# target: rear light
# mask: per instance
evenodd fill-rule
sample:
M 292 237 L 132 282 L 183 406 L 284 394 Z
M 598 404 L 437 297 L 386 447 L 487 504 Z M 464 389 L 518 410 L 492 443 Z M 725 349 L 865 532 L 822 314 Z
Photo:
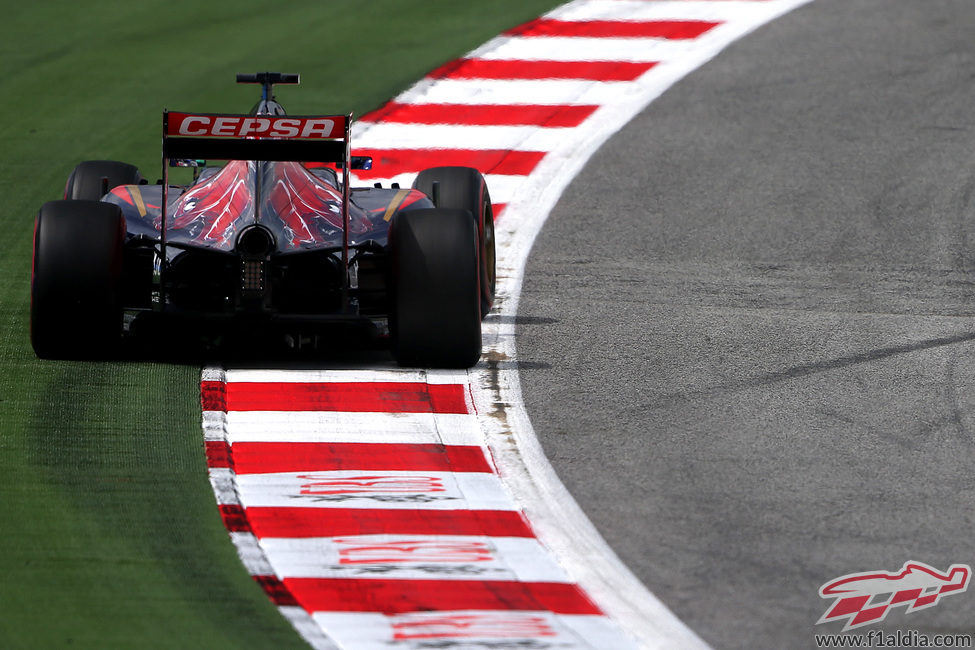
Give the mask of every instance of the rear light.
M 266 270 L 264 261 L 260 260 L 246 260 L 242 260 L 241 275 L 241 288 L 245 291 L 250 291 L 259 292 L 264 290 Z
M 240 305 L 247 310 L 264 310 L 270 305 L 270 293 L 267 278 L 270 257 L 276 246 L 274 235 L 267 227 L 257 224 L 251 224 L 243 229 L 237 237 L 235 249 L 240 257 Z

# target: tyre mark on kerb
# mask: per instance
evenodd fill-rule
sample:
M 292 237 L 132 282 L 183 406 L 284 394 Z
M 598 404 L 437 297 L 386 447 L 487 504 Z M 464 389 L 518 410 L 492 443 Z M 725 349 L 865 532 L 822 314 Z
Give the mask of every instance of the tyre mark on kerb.
M 577 0 L 502 35 L 464 57 L 442 67 L 354 126 L 354 153 L 374 156 L 374 171 L 360 173 L 358 180 L 409 183 L 425 167 L 448 164 L 478 167 L 486 175 L 495 204 L 506 208 L 497 223 L 499 298 L 485 322 L 483 361 L 471 371 L 377 370 L 204 370 L 201 386 L 205 440 L 211 481 L 223 519 L 245 566 L 302 636 L 315 648 L 527 647 L 565 648 L 705 647 L 619 561 L 565 490 L 545 458 L 522 405 L 514 342 L 517 306 L 524 264 L 531 244 L 561 192 L 597 148 L 664 90 L 742 35 L 809 0 Z

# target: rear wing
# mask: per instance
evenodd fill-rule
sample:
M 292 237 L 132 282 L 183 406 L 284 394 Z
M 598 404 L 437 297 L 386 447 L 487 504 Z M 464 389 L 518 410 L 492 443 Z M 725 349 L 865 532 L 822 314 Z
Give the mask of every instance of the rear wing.
M 348 164 L 351 115 L 325 116 L 269 116 L 214 114 L 200 114 L 164 111 L 163 116 L 163 159 L 194 159 L 288 161 Z
M 350 136 L 352 115 L 309 116 L 206 114 L 163 111 L 162 150 L 163 197 L 161 209 L 160 241 L 162 266 L 166 266 L 167 216 L 170 160 L 203 159 L 312 162 L 335 163 L 343 173 L 343 264 L 349 268 L 349 236 L 350 170 L 352 159 L 350 152 Z M 165 303 L 160 286 L 160 303 Z M 343 286 L 343 294 L 347 293 L 347 286 Z

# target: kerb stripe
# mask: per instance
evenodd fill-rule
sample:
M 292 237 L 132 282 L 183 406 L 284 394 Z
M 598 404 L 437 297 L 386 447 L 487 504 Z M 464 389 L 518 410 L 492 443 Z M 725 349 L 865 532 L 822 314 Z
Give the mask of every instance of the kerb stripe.
M 361 121 L 412 124 L 451 124 L 475 126 L 510 126 L 577 127 L 599 107 L 594 105 L 518 105 L 488 104 L 408 104 L 392 102 L 364 116 Z
M 249 520 L 251 509 L 246 509 L 238 504 L 219 504 L 218 506 L 224 525 L 230 533 L 237 533 L 241 532 L 252 533 L 252 531 Z
M 209 380 L 205 380 L 201 382 L 201 405 L 203 411 L 226 411 L 225 390 L 226 385 L 223 381 Z
M 382 579 L 286 578 L 282 581 L 286 589 L 309 612 L 324 611 L 364 611 L 391 614 L 426 611 L 475 610 L 492 610 L 549 611 L 560 614 L 601 615 L 601 611 L 576 585 L 568 583 L 530 583 L 507 581 Z
M 535 536 L 524 515 L 516 511 L 476 510 L 411 510 L 281 507 L 251 507 L 246 509 L 246 517 L 240 506 L 220 506 L 223 518 L 231 532 L 252 532 L 259 538 L 298 538 L 388 534 L 413 535 L 458 535 L 531 538 Z
M 431 444 L 342 443 L 282 442 L 239 442 L 231 447 L 233 468 L 238 475 L 249 474 L 313 471 L 317 472 L 350 470 L 361 471 L 403 471 L 492 472 L 493 468 L 488 462 L 481 447 Z
M 205 451 L 208 468 L 232 468 L 231 452 L 229 444 L 224 440 L 205 440 Z
M 389 178 L 401 174 L 418 172 L 429 167 L 458 165 L 473 167 L 486 174 L 511 175 L 529 175 L 545 155 L 545 152 L 496 149 L 353 149 L 354 154 L 374 157 L 374 166 L 372 170 L 356 170 L 356 176 L 361 180 L 376 178 Z
M 543 18 L 534 20 L 506 32 L 510 36 L 537 37 L 585 37 L 608 38 L 657 38 L 681 40 L 697 38 L 722 23 L 690 20 L 686 21 L 610 21 L 604 20 L 582 21 L 565 21 Z
M 291 607 L 300 606 L 298 602 L 279 578 L 273 575 L 252 575 L 253 579 L 260 585 L 270 599 L 279 607 Z
M 457 79 L 510 79 L 533 80 L 556 79 L 577 79 L 597 81 L 633 81 L 657 64 L 653 62 L 640 63 L 619 61 L 547 61 L 525 60 L 461 59 L 453 61 L 430 73 L 427 77 L 434 78 Z
M 226 384 L 222 393 L 205 385 L 217 382 L 204 382 L 202 394 L 204 410 L 246 411 L 336 411 L 355 412 L 464 414 L 469 412 L 466 397 L 466 387 L 459 384 L 434 384 L 403 382 L 356 382 L 352 383 L 332 382 L 311 383 L 231 382 Z

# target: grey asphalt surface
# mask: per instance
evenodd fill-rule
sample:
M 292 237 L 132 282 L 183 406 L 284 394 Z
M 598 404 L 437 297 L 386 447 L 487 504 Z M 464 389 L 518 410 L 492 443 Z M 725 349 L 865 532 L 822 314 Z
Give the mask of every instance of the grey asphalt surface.
M 742 39 L 663 95 L 599 152 L 557 205 L 531 253 L 519 311 L 518 346 L 525 402 L 539 438 L 557 472 L 600 531 L 632 571 L 685 622 L 716 648 L 814 648 L 814 633 L 839 632 L 840 624 L 815 625 L 830 603 L 817 595 L 820 585 L 845 573 L 898 569 L 911 559 L 945 570 L 951 563 L 975 564 L 975 40 L 975 3 L 968 0 L 817 0 Z M 876 630 L 975 634 L 975 588 L 911 615 L 896 607 Z

